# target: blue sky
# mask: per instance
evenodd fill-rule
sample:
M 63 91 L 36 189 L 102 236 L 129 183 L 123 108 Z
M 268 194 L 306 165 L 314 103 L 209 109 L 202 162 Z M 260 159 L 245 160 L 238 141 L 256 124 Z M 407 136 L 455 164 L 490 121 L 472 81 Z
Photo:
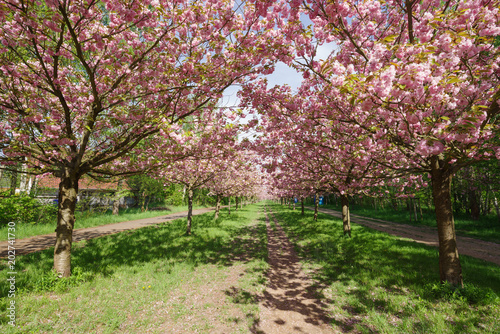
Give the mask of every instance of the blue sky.
M 266 76 L 268 81 L 268 87 L 272 87 L 276 85 L 282 85 L 287 84 L 294 90 L 298 88 L 302 80 L 302 75 L 298 73 L 293 69 L 280 61 L 276 66 L 275 71 L 271 74 Z M 226 107 L 237 106 L 238 102 L 237 95 L 239 88 L 238 86 L 232 86 L 225 90 L 223 100 L 221 104 Z M 336 49 L 336 44 L 331 43 L 320 46 L 317 51 L 317 59 L 326 59 L 331 52 Z

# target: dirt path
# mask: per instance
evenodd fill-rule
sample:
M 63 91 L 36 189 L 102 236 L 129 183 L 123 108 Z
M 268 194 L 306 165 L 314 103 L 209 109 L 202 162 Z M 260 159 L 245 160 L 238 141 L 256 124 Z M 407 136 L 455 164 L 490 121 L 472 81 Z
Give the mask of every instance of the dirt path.
M 123 231 L 136 229 L 177 219 L 187 217 L 187 211 L 162 216 L 123 222 L 87 228 L 75 229 L 73 233 L 73 242 L 90 239 L 110 234 L 118 233 Z M 15 246 L 16 255 L 26 254 L 43 250 L 54 246 L 55 242 L 55 233 L 50 234 L 41 235 L 15 241 Z M 4 258 L 7 257 L 8 251 L 8 241 L 2 241 L 0 244 L 0 258 Z M 205 213 L 216 208 L 203 208 L 199 209 L 193 210 L 193 215 L 197 215 Z
M 404 238 L 408 238 L 420 243 L 436 247 L 438 247 L 438 242 L 437 229 L 424 226 L 414 226 L 395 223 L 378 219 L 365 217 L 353 214 L 351 214 L 351 222 L 359 224 L 377 230 Z M 457 245 L 459 253 L 488 261 L 500 265 L 500 244 L 480 240 L 468 237 L 457 236 Z M 338 218 L 342 218 L 341 213 L 330 209 L 320 208 L 318 211 Z M 314 208 L 307 208 L 312 210 Z
M 326 305 L 315 297 L 316 293 L 313 283 L 303 272 L 298 258 L 284 232 L 272 213 L 274 225 L 271 224 L 268 213 L 266 211 L 266 220 L 268 240 L 268 253 L 270 268 L 268 274 L 268 284 L 259 303 L 260 313 L 260 320 L 257 326 L 251 332 L 268 334 L 281 333 L 335 333 L 329 323 L 331 322 L 327 315 Z

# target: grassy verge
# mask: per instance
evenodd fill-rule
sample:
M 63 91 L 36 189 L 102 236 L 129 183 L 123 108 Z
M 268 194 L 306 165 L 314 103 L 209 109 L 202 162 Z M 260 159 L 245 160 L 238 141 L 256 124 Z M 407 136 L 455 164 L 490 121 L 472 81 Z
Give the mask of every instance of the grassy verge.
M 479 220 L 475 221 L 463 215 L 455 215 L 455 221 L 456 231 L 457 235 L 466 236 L 475 238 L 486 241 L 500 243 L 500 225 L 496 216 L 492 215 L 486 217 L 482 216 Z M 396 211 L 391 208 L 380 208 L 376 209 L 370 207 L 351 205 L 350 210 L 352 214 L 356 214 L 362 216 L 381 219 L 398 223 L 407 224 L 417 226 L 423 226 L 436 227 L 436 220 L 434 212 L 427 210 L 423 210 L 422 219 L 420 219 L 420 213 L 418 213 L 418 219 L 416 222 L 413 217 L 410 223 L 410 213 L 405 210 Z M 340 211 L 342 207 L 328 204 L 321 207 Z
M 313 211 L 307 211 L 305 216 L 300 216 L 300 210 L 294 211 L 278 205 L 271 205 L 280 222 L 294 244 L 299 255 L 305 259 L 308 267 L 315 272 L 315 277 L 323 288 L 322 292 L 324 301 L 331 304 L 333 311 L 334 324 L 340 327 L 343 332 L 378 333 L 500 333 L 500 267 L 493 264 L 466 256 L 461 256 L 465 286 L 465 290 L 455 290 L 439 284 L 437 249 L 412 242 L 400 240 L 395 237 L 354 224 L 351 238 L 343 238 L 341 220 L 320 213 L 317 223 L 312 220 Z
M 185 219 L 176 220 L 172 222 L 75 243 L 72 256 L 73 276 L 67 279 L 59 279 L 51 272 L 53 249 L 16 257 L 16 306 L 17 328 L 11 328 L 4 312 L 0 319 L 0 333 L 57 332 L 83 333 L 146 332 L 168 333 L 221 332 L 247 332 L 258 320 L 258 307 L 256 294 L 262 291 L 265 282 L 264 273 L 267 268 L 266 227 L 258 212 L 259 205 L 252 205 L 228 215 L 226 210 L 217 221 L 213 219 L 213 212 L 193 217 L 193 236 L 185 236 Z M 2 260 L 2 270 L 0 274 L 0 307 L 4 311 L 11 299 L 7 297 L 8 287 L 6 262 Z
M 144 212 L 141 212 L 140 208 L 130 208 L 120 210 L 120 215 L 112 215 L 111 209 L 104 213 L 82 212 L 76 212 L 76 218 L 75 229 L 99 226 L 133 220 L 156 217 L 183 211 L 187 211 L 187 206 L 178 206 L 176 207 L 171 207 L 170 210 L 152 210 Z M 53 224 L 16 224 L 16 238 L 21 239 L 39 235 L 50 234 L 54 232 L 57 223 L 54 220 Z M 2 226 L 0 229 L 0 241 L 6 241 L 8 237 L 8 226 Z M 203 206 L 194 206 L 194 209 L 201 208 Z

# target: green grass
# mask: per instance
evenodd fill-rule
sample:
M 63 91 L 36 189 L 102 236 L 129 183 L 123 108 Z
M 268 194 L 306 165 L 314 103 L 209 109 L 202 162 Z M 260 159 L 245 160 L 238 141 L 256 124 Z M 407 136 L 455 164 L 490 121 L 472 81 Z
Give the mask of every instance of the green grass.
M 395 237 L 354 224 L 352 228 L 352 238 L 343 237 L 341 220 L 320 213 L 316 222 L 312 219 L 313 211 L 307 211 L 305 216 L 300 216 L 300 210 L 293 211 L 278 205 L 271 205 L 280 222 L 296 246 L 297 252 L 314 272 L 325 302 L 332 304 L 334 323 L 344 331 L 353 331 L 363 333 L 500 333 L 500 267 L 490 263 L 466 256 L 461 256 L 465 289 L 455 291 L 439 284 L 438 261 L 438 249 L 412 242 L 400 240 Z
M 219 314 L 222 321 L 244 332 L 258 320 L 258 308 L 256 294 L 263 289 L 267 255 L 265 222 L 257 212 L 258 204 L 237 210 L 230 215 L 223 211 L 219 219 L 213 220 L 213 212 L 193 217 L 193 235 L 185 236 L 185 219 L 75 243 L 72 252 L 73 277 L 58 280 L 51 271 L 53 249 L 17 257 L 16 262 L 17 277 L 16 281 L 17 329 L 8 325 L 6 315 L 2 314 L 0 320 L 0 333 L 58 332 L 84 333 L 95 332 L 112 333 L 119 331 L 142 333 L 161 324 L 162 316 L 175 320 L 184 321 L 197 310 L 186 296 L 198 289 L 203 289 L 208 282 L 217 282 L 226 279 L 228 270 L 234 266 L 244 266 L 244 271 L 234 288 L 226 291 L 226 302 L 218 309 L 209 303 L 196 306 L 200 310 L 214 308 L 210 313 Z M 6 262 L 2 260 L 2 270 L 0 274 L 0 307 L 4 310 L 10 300 L 6 295 L 8 290 Z M 186 322 L 187 330 L 209 332 L 213 325 L 200 318 L 199 321 Z M 245 316 L 241 318 L 230 317 L 232 308 L 239 308 Z
M 140 208 L 135 208 L 121 209 L 119 215 L 112 215 L 111 209 L 105 212 L 90 212 L 92 211 L 77 212 L 75 216 L 76 220 L 75 225 L 75 229 L 99 226 L 127 221 L 161 216 L 183 211 L 187 211 L 187 206 L 177 206 L 175 207 L 170 207 L 170 210 L 159 211 L 153 210 L 151 211 L 141 212 Z M 39 235 L 49 234 L 54 233 L 56 225 L 56 220 L 51 224 L 16 224 L 16 232 L 15 230 L 16 239 L 21 239 Z M 2 226 L 0 229 L 0 241 L 6 241 L 8 237 L 8 226 Z M 203 206 L 194 206 L 194 209 L 201 208 Z
M 404 209 L 400 210 L 396 210 L 388 207 L 375 209 L 371 207 L 355 205 L 350 205 L 350 211 L 352 214 L 405 224 L 417 226 L 426 226 L 436 228 L 436 220 L 434 212 L 430 210 L 423 210 L 423 219 L 420 219 L 420 213 L 417 214 L 418 220 L 414 221 L 413 212 L 411 212 L 412 216 L 410 223 L 410 212 Z M 475 238 L 486 241 L 500 243 L 500 224 L 496 215 L 490 215 L 486 217 L 481 216 L 479 220 L 475 221 L 463 214 L 454 216 L 457 235 L 466 236 Z M 332 205 L 328 204 L 320 207 L 341 211 L 341 206 Z

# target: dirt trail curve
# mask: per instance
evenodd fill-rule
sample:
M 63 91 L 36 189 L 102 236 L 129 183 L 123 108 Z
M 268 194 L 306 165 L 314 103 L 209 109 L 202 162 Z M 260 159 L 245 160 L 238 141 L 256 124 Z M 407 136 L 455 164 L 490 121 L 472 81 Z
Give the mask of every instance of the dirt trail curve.
M 351 222 L 359 224 L 377 230 L 401 237 L 412 239 L 416 242 L 436 247 L 438 247 L 438 240 L 437 229 L 424 226 L 414 226 L 395 223 L 378 219 L 365 217 L 353 214 L 351 214 Z M 480 240 L 468 237 L 457 236 L 457 246 L 460 254 L 466 255 L 492 262 L 500 266 L 500 244 Z M 342 217 L 340 212 L 331 209 L 319 208 L 320 212 L 331 215 L 338 218 Z M 308 207 L 308 209 L 315 210 L 312 208 Z
M 313 283 L 302 270 L 299 260 L 284 232 L 272 213 L 274 227 L 270 222 L 269 215 L 266 211 L 266 220 L 268 240 L 269 267 L 267 286 L 259 302 L 260 314 L 260 322 L 252 329 L 253 333 L 279 334 L 284 333 L 336 333 L 329 324 L 331 321 L 328 317 L 325 305 L 315 297 L 316 292 Z
M 168 215 L 156 217 L 123 222 L 87 228 L 75 229 L 73 233 L 73 242 L 90 239 L 110 234 L 118 233 L 123 231 L 136 229 L 177 219 L 187 217 L 187 211 L 173 213 Z M 14 245 L 17 256 L 43 250 L 54 246 L 55 242 L 55 233 L 16 240 Z M 5 258 L 8 254 L 8 241 L 0 241 L 0 258 Z M 216 208 L 203 208 L 199 209 L 193 210 L 193 215 L 197 215 L 205 213 L 215 209 Z

